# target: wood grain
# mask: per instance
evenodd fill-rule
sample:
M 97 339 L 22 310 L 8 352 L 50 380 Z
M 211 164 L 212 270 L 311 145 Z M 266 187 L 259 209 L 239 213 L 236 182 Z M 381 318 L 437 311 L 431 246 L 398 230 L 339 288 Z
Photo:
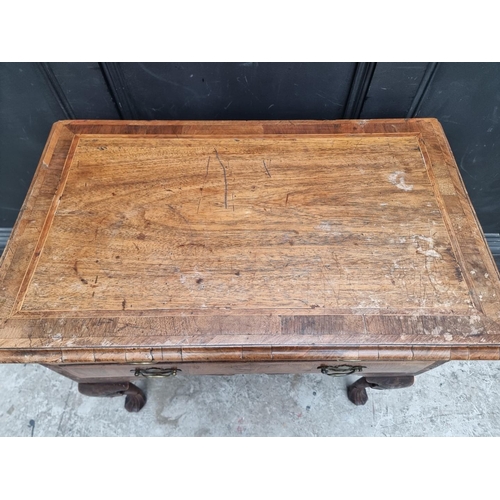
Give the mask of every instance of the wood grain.
M 67 359 L 96 363 L 175 358 L 184 362 L 253 361 L 319 359 L 359 359 L 398 360 L 499 359 L 500 279 L 443 132 L 436 119 L 413 120 L 238 122 L 159 122 L 65 121 L 55 125 L 0 267 L 0 361 L 59 363 Z
M 75 308 L 92 311 L 217 309 L 238 310 L 266 308 L 325 309 L 371 307 L 395 310 L 441 306 L 467 312 L 472 308 L 467 288 L 458 272 L 443 220 L 440 215 L 415 137 L 330 137 L 239 139 L 144 138 L 140 137 L 80 137 L 58 190 L 58 203 L 51 221 L 43 251 L 22 304 L 21 311 L 69 311 Z

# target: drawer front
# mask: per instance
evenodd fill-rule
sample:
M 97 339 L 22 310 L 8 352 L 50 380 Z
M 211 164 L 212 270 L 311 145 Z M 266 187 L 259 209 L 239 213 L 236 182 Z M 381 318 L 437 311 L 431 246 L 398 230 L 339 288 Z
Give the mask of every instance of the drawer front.
M 353 361 L 327 361 L 263 362 L 223 362 L 132 364 L 93 364 L 46 366 L 78 382 L 89 382 L 105 380 L 134 380 L 151 377 L 168 377 L 175 374 L 184 375 L 224 375 L 247 374 L 308 374 L 313 373 L 337 376 L 343 376 L 351 374 L 360 375 L 415 375 L 433 368 L 442 363 L 433 361 L 371 361 L 367 362 Z

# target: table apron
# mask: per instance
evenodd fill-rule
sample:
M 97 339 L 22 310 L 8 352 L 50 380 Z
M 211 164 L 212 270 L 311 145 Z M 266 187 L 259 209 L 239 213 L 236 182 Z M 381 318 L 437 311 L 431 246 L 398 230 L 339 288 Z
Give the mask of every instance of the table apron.
M 138 380 L 161 370 L 152 370 L 148 372 L 148 368 L 164 369 L 164 376 L 170 376 L 169 370 L 176 369 L 178 375 L 225 375 L 248 374 L 321 374 L 321 369 L 326 367 L 330 368 L 329 372 L 338 375 L 354 374 L 359 375 L 417 375 L 433 368 L 443 363 L 434 361 L 352 361 L 348 360 L 336 361 L 329 360 L 317 361 L 298 361 L 288 362 L 284 361 L 268 362 L 208 362 L 112 364 L 85 364 L 43 365 L 77 382 L 91 382 L 119 380 Z

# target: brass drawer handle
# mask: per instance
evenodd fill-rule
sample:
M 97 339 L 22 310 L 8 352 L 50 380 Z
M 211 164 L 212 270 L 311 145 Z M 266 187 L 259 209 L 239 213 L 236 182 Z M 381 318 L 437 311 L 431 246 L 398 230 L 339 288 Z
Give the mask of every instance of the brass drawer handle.
M 152 367 L 148 368 L 140 369 L 142 368 L 136 368 L 133 374 L 137 377 L 141 376 L 149 378 L 159 378 L 172 376 L 176 376 L 177 372 L 182 370 L 175 368 L 169 368 Z
M 343 364 L 343 365 L 328 366 L 324 365 L 319 366 L 318 369 L 320 369 L 323 374 L 330 376 L 344 376 L 352 374 L 356 372 L 362 372 L 363 368 L 367 368 L 364 366 L 359 366 Z

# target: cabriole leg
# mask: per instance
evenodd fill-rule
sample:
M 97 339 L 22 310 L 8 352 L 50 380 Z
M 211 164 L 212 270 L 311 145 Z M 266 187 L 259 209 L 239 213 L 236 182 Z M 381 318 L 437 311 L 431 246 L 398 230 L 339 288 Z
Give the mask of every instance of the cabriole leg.
M 382 390 L 403 388 L 410 387 L 414 382 L 414 376 L 400 376 L 372 377 L 363 377 L 358 380 L 349 386 L 347 391 L 349 400 L 356 405 L 364 405 L 368 400 L 368 396 L 366 390 L 368 388 Z
M 94 397 L 114 397 L 122 395 L 126 395 L 125 404 L 125 409 L 130 412 L 138 412 L 143 408 L 146 402 L 146 397 L 143 391 L 133 384 L 129 382 L 115 382 L 111 383 L 106 382 L 102 383 L 78 383 L 78 389 L 81 394 Z

